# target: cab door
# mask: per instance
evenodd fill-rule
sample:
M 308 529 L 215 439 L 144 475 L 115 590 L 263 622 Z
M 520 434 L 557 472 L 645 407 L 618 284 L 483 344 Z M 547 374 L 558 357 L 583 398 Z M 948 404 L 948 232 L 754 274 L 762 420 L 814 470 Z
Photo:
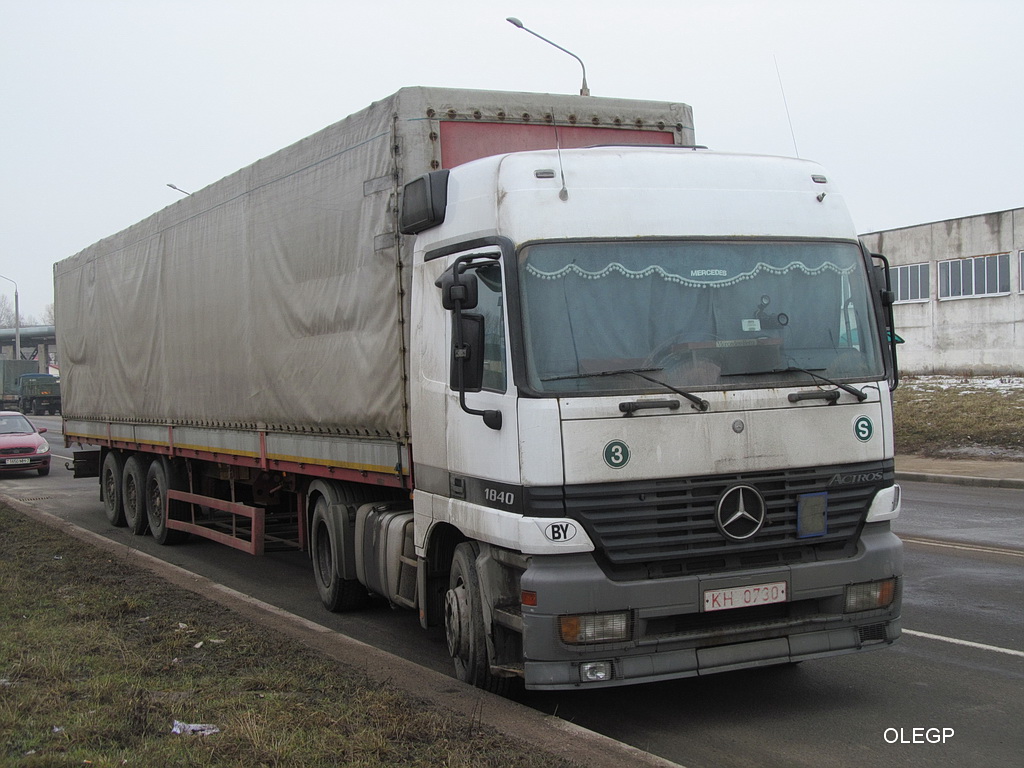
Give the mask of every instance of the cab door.
M 495 512 L 517 513 L 522 510 L 518 423 L 509 344 L 506 296 L 501 250 L 495 246 L 457 252 L 423 264 L 415 287 L 422 292 L 414 298 L 413 372 L 420 380 L 413 388 L 413 424 L 416 488 L 433 494 L 432 518 L 452 521 L 468 536 L 495 543 L 513 544 L 513 540 L 499 531 L 509 528 Z M 446 279 L 450 284 L 453 270 L 459 270 L 459 283 L 472 283 L 473 302 L 457 308 L 444 308 Z M 463 379 L 460 387 L 459 366 L 465 364 Z

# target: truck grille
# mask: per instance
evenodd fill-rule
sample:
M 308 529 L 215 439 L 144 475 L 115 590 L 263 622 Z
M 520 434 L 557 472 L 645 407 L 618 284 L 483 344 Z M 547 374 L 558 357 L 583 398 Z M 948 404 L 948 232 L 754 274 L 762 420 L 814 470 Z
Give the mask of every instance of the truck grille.
M 893 461 L 882 462 L 627 483 L 598 484 L 554 489 L 532 489 L 530 506 L 539 514 L 552 514 L 562 501 L 563 514 L 579 522 L 594 541 L 596 558 L 611 579 L 662 578 L 697 572 L 718 572 L 836 558 L 851 555 L 870 503 L 878 489 L 892 485 L 894 478 Z M 714 519 L 717 503 L 724 490 L 740 483 L 756 487 L 765 499 L 768 513 L 763 527 L 752 538 L 742 541 L 727 540 L 718 530 Z M 797 537 L 797 507 L 799 495 L 827 492 L 827 531 L 813 538 Z

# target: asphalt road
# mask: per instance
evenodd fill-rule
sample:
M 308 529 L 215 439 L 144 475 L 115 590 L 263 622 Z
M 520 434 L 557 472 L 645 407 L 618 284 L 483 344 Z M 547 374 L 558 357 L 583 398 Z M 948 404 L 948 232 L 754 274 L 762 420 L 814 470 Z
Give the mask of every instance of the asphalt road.
M 718 766 L 845 766 L 960 765 L 1019 766 L 1024 752 L 1024 576 L 1024 491 L 904 482 L 904 508 L 895 528 L 906 542 L 903 637 L 895 646 L 874 652 L 805 663 L 791 668 L 747 671 L 638 687 L 562 694 L 522 694 L 523 703 L 691 768 Z M 451 667 L 440 632 L 424 633 L 412 612 L 392 610 L 382 603 L 355 614 L 330 615 L 321 608 L 304 554 L 272 553 L 259 560 L 203 540 L 166 548 L 107 524 L 94 480 L 74 480 L 58 459 L 46 479 L 33 474 L 4 475 L 0 492 L 355 638 L 447 674 Z M 59 417 L 33 419 L 47 428 L 57 456 L 71 456 L 62 445 Z

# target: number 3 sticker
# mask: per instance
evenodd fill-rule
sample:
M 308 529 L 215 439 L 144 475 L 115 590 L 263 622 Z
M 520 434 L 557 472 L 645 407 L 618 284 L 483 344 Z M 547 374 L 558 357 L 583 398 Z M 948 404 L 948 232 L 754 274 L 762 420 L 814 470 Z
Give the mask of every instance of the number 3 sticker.
M 624 467 L 628 462 L 630 458 L 630 452 L 628 447 L 622 440 L 615 440 L 607 444 L 604 449 L 604 459 L 607 465 L 614 469 L 618 469 Z

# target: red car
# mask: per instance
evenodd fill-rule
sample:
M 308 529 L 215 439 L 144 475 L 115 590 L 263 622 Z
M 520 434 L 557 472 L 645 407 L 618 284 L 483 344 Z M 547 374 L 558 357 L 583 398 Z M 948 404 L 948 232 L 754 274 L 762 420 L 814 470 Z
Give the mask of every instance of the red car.
M 47 431 L 45 428 L 38 429 L 21 413 L 10 411 L 0 411 L 0 472 L 37 470 L 41 477 L 49 474 L 51 457 L 49 444 L 41 435 Z

